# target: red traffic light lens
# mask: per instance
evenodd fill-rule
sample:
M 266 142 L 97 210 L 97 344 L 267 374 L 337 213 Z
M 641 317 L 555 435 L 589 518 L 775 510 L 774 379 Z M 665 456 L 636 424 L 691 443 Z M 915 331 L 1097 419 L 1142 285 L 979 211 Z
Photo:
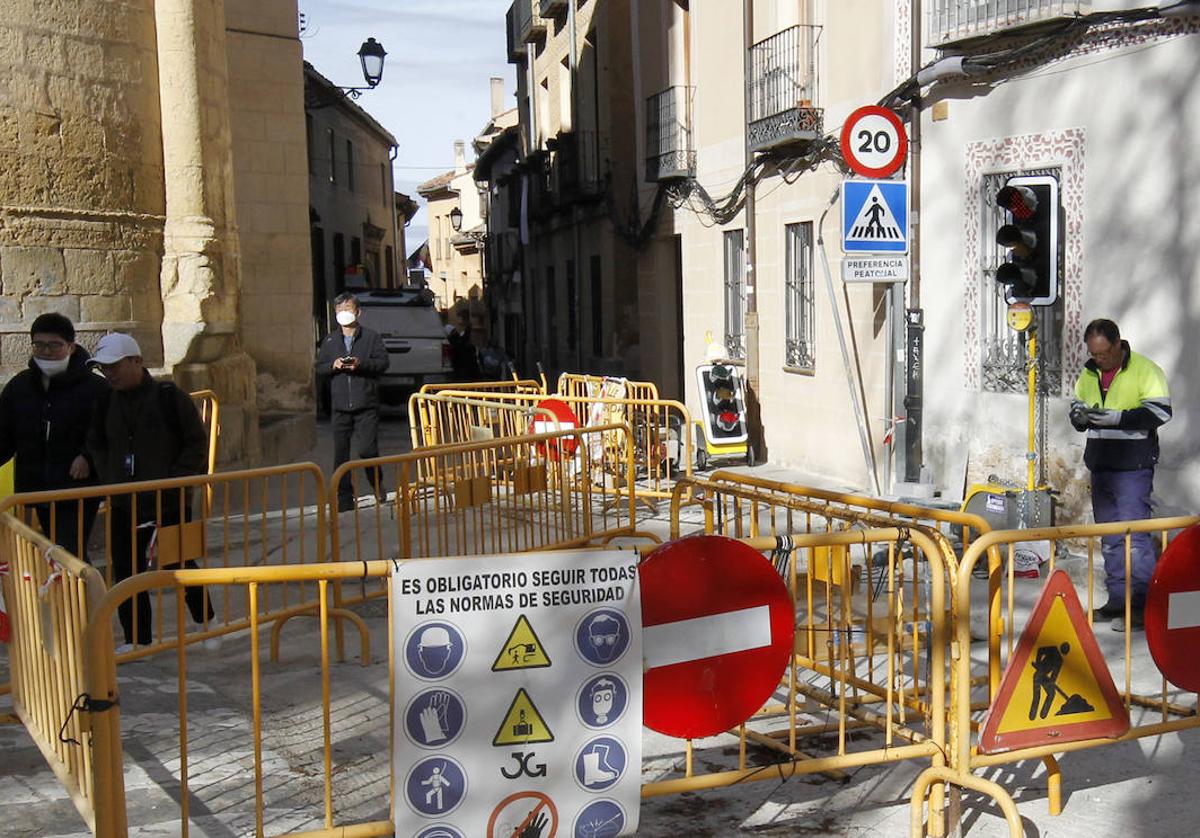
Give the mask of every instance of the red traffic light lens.
M 1032 218 L 1037 211 L 1038 203 L 1034 190 L 1024 187 L 1004 186 L 996 195 L 996 202 L 998 206 L 1009 211 L 1016 220 L 1023 221 Z

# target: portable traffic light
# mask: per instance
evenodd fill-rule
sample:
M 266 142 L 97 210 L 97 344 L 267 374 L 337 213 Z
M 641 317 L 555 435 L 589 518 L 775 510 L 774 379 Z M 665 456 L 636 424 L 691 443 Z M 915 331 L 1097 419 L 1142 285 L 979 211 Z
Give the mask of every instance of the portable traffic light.
M 1016 176 L 1008 179 L 996 196 L 996 204 L 1006 211 L 1008 221 L 996 233 L 996 243 L 1009 249 L 1007 260 L 997 268 L 996 281 L 1006 286 L 1006 298 L 1009 303 L 1024 302 L 1036 306 L 1052 305 L 1058 297 L 1058 253 L 1059 229 L 1058 180 L 1050 176 Z

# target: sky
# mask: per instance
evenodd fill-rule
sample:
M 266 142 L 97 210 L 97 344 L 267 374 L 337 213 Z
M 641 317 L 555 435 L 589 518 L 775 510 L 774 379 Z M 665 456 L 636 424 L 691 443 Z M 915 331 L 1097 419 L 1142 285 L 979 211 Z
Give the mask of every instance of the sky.
M 515 104 L 515 73 L 506 60 L 505 15 L 511 0 L 299 0 L 306 27 L 301 36 L 305 59 L 335 84 L 347 86 L 364 84 L 357 52 L 366 37 L 374 37 L 387 51 L 382 82 L 375 90 L 365 91 L 357 102 L 398 139 L 399 150 L 395 165 L 395 188 L 419 201 L 416 185 L 454 167 L 453 143 L 457 138 L 467 142 L 468 162 L 473 154 L 469 144 L 490 118 L 490 77 L 497 76 L 505 80 L 506 108 Z M 423 206 L 407 227 L 407 244 L 411 253 L 427 238 L 426 214 Z

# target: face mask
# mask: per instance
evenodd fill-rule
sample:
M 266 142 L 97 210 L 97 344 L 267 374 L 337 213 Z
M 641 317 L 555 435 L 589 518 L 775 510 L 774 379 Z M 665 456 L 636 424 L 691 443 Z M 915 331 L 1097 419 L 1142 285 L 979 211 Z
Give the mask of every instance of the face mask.
M 38 358 L 33 359 L 36 364 L 44 375 L 48 377 L 53 377 L 67 370 L 70 363 L 70 356 L 60 360 L 49 360 Z
M 356 314 L 353 312 L 344 310 L 336 312 L 336 321 L 341 325 L 347 327 L 353 325 L 356 321 Z

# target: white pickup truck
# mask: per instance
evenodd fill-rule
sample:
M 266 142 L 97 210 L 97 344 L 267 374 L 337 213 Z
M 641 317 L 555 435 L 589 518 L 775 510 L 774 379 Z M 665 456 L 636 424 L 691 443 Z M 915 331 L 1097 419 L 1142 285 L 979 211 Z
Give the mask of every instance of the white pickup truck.
M 389 367 L 380 380 L 380 399 L 387 404 L 404 403 L 410 393 L 427 383 L 448 382 L 452 370 L 450 348 L 442 321 L 433 303 L 432 293 L 425 288 L 406 288 L 392 290 L 376 290 L 358 294 L 359 322 L 381 335 L 389 357 Z

